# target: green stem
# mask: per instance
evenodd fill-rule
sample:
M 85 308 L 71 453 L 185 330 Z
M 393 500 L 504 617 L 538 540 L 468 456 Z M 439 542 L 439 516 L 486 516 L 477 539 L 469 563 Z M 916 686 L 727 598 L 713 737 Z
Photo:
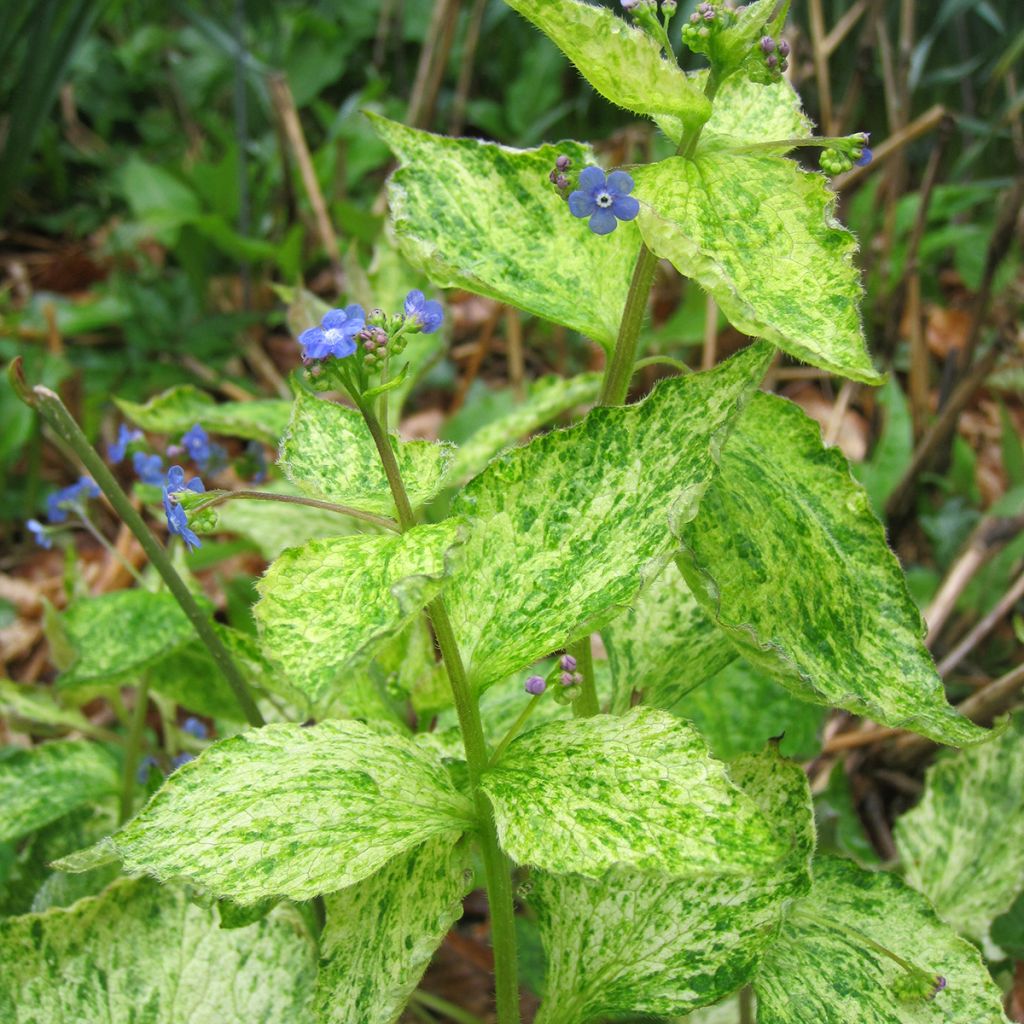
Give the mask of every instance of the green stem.
M 670 366 L 677 370 L 682 374 L 689 374 L 693 372 L 691 367 L 682 361 L 665 355 L 653 355 L 636 361 L 634 365 L 634 372 L 649 366 L 662 365 Z
M 480 779 L 488 764 L 488 753 L 477 701 L 471 687 L 443 598 L 438 596 L 428 605 L 427 610 L 449 679 L 464 744 L 469 781 L 478 822 L 480 844 L 491 916 L 492 943 L 495 962 L 495 983 L 498 1024 L 516 1024 L 520 1021 L 514 900 L 512 892 L 510 864 L 499 845 L 492 807 L 480 786 Z M 357 398 L 356 402 L 371 434 L 391 489 L 402 531 L 406 531 L 417 525 L 390 439 L 381 426 L 369 404 Z
M 412 996 L 412 1000 L 421 1006 L 434 1011 L 457 1024 L 484 1024 L 483 1020 L 475 1015 L 438 996 L 422 990 L 416 990 Z
M 141 586 L 145 587 L 145 582 L 137 570 L 107 539 L 91 521 L 83 508 L 76 505 L 75 509 L 81 523 L 94 539 L 107 551 L 109 555 L 123 567 Z
M 600 706 L 597 695 L 590 640 L 590 636 L 586 636 L 567 647 L 568 652 L 576 659 L 577 669 L 583 677 L 581 688 L 582 692 L 573 704 L 573 710 L 575 717 L 591 717 L 600 713 Z
M 300 505 L 338 513 L 370 523 L 391 531 L 398 532 L 398 527 L 395 521 L 388 517 L 380 516 L 348 506 L 327 501 L 299 496 L 245 489 L 217 493 L 208 500 L 192 506 L 193 513 L 215 507 L 236 499 L 270 501 Z
M 135 702 L 130 723 L 128 739 L 124 754 L 122 787 L 119 812 L 119 824 L 124 824 L 131 816 L 133 812 L 134 793 L 139 762 L 139 757 L 149 700 L 149 685 L 147 676 L 143 676 L 135 691 Z
M 167 553 L 150 531 L 108 468 L 83 433 L 56 393 L 40 385 L 30 389 L 25 381 L 20 357 L 11 362 L 9 373 L 15 392 L 24 402 L 38 411 L 40 415 L 72 450 L 107 498 L 114 509 L 136 537 L 151 562 L 186 615 L 228 683 L 247 721 L 255 727 L 265 724 L 246 681 L 216 633 L 210 620 L 175 569 Z
M 519 733 L 524 725 L 531 715 L 542 698 L 544 694 L 537 694 L 528 702 L 508 730 L 493 752 L 488 763 L 488 768 L 494 767 L 499 761 L 510 743 Z

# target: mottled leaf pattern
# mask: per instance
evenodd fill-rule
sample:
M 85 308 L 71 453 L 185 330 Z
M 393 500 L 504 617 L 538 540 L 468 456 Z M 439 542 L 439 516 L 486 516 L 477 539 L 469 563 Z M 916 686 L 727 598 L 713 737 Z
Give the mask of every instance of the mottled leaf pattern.
M 68 688 L 91 684 L 111 684 L 124 677 L 137 674 L 194 638 L 194 629 L 170 593 L 156 593 L 137 588 L 77 600 L 60 617 L 61 627 L 76 656 L 69 668 L 60 675 L 60 688 Z
M 943 758 L 929 770 L 924 795 L 917 806 L 897 820 L 894 834 L 908 882 L 927 896 L 941 917 L 960 933 L 979 941 L 984 938 L 993 919 L 1009 908 L 1024 887 L 1024 716 L 1018 714 L 999 737 L 952 757 Z
M 457 451 L 450 473 L 450 481 L 461 484 L 481 471 L 490 459 L 504 448 L 527 436 L 559 415 L 579 405 L 593 403 L 598 396 L 602 375 L 598 373 L 585 373 L 569 378 L 546 376 L 531 383 L 526 399 L 509 413 L 494 420 L 475 432 Z
M 302 392 L 296 400 L 290 423 L 281 447 L 281 463 L 287 476 L 306 494 L 364 510 L 396 517 L 394 501 L 374 443 L 362 416 L 355 410 Z M 440 489 L 454 454 L 450 445 L 425 441 L 403 441 L 391 436 L 391 442 L 411 503 L 415 506 L 428 502 Z
M 316 945 L 295 908 L 280 907 L 264 920 L 245 929 L 226 930 L 219 927 L 215 906 L 193 903 L 183 889 L 124 879 L 97 896 L 81 900 L 68 909 L 14 918 L 0 923 L 0 1018 L 9 1024 L 50 1024 L 78 1022 L 93 1024 L 293 1024 L 308 1017 L 316 971 Z
M 621 865 L 678 877 L 752 873 L 780 860 L 786 852 L 783 843 L 755 804 L 729 782 L 723 765 L 709 757 L 705 743 L 694 728 L 661 711 L 638 707 L 621 717 L 604 715 L 544 725 L 514 740 L 496 767 L 483 775 L 482 786 L 491 799 L 502 847 L 519 863 L 559 873 L 575 872 L 599 879 L 610 867 Z
M 453 846 L 451 839 L 436 839 L 395 858 L 367 879 L 326 898 L 326 922 L 321 938 L 321 964 L 315 1000 L 318 1024 L 394 1024 L 439 945 L 454 922 L 462 916 L 462 901 L 474 883 L 468 851 L 463 844 Z
M 713 149 L 728 149 L 776 141 L 809 138 L 813 133 L 813 125 L 803 112 L 800 97 L 786 78 L 771 84 L 756 83 L 738 73 L 728 78 L 718 89 L 711 117 L 704 126 L 700 138 L 700 152 Z M 656 119 L 659 126 L 672 141 L 677 143 L 682 139 L 683 125 L 678 119 L 660 115 Z M 691 80 L 703 90 L 708 72 L 703 71 L 691 76 Z M 782 152 L 793 146 L 782 146 Z
M 853 480 L 840 450 L 822 447 L 819 427 L 791 402 L 759 393 L 744 411 L 723 452 L 719 474 L 704 497 L 698 517 L 679 531 L 688 552 L 679 562 L 694 593 L 751 664 L 770 674 L 802 699 L 838 706 L 892 726 L 910 729 L 946 744 L 979 742 L 988 734 L 961 716 L 946 702 L 941 682 L 922 640 L 923 623 L 907 589 L 900 565 L 886 545 L 884 529 L 871 510 L 867 494 Z
M 378 117 L 372 118 L 377 130 L 399 158 L 400 166 L 390 179 L 388 192 L 392 219 L 405 256 L 440 286 L 465 288 L 578 330 L 610 348 L 616 336 L 641 238 L 635 223 L 624 223 L 610 236 L 599 238 L 590 231 L 586 222 L 572 216 L 566 203 L 547 179 L 559 154 L 569 155 L 577 168 L 596 161 L 590 148 L 570 142 L 521 151 L 471 139 L 452 139 L 418 131 Z
M 748 398 L 766 368 L 770 346 L 757 344 L 710 372 L 666 380 L 645 401 L 628 407 L 595 409 L 579 424 L 566 430 L 553 431 L 497 459 L 463 491 L 452 508 L 477 522 L 446 600 L 473 684 L 479 689 L 520 670 L 559 647 L 603 625 L 634 598 L 644 581 L 660 572 L 675 546 L 669 527 L 691 520 L 715 470 L 714 457 L 739 409 Z
M 291 410 L 291 402 L 280 399 L 258 399 L 218 403 L 208 394 L 190 385 L 183 385 L 168 390 L 142 404 L 115 397 L 114 401 L 127 418 L 145 430 L 168 434 L 183 433 L 198 422 L 209 432 L 276 444 L 287 425 Z
M 116 852 L 128 873 L 149 873 L 160 879 L 186 878 L 219 895 L 246 905 L 274 895 L 301 900 L 358 882 L 398 855 L 434 836 L 460 834 L 471 815 L 470 805 L 455 791 L 441 763 L 403 737 L 380 734 L 355 721 L 329 721 L 307 728 L 292 723 L 272 725 L 218 742 L 172 774 L 142 812 L 101 846 Z M 85 857 L 62 861 L 58 866 L 72 870 L 91 862 Z
M 287 550 L 275 561 L 257 586 L 262 597 L 253 609 L 266 652 L 284 668 L 291 682 L 315 704 L 329 699 L 345 681 L 345 674 L 364 662 L 380 644 L 399 633 L 403 626 L 439 592 L 450 571 L 449 558 L 460 537 L 461 523 L 450 518 L 437 525 L 417 527 L 402 535 L 337 537 L 311 541 L 301 547 Z
M 759 1024 L 1005 1024 L 999 989 L 989 976 L 977 950 L 940 921 L 925 899 L 891 874 L 866 872 L 845 861 L 824 857 L 815 862 L 815 881 L 811 895 L 793 907 L 777 940 L 771 945 L 755 980 Z M 946 987 L 930 1000 L 902 995 L 908 972 L 865 939 L 885 947 L 927 974 L 946 978 Z
M 704 736 L 716 757 L 726 759 L 757 750 L 770 738 L 781 736 L 780 749 L 787 757 L 812 758 L 820 749 L 818 735 L 827 713 L 824 708 L 798 698 L 768 676 L 742 659 L 737 659 L 720 670 L 715 676 L 686 694 L 668 708 L 672 713 L 693 722 Z
M 72 708 L 63 707 L 56 702 L 54 690 L 49 687 L 18 684 L 6 679 L 0 679 L 0 716 L 14 723 L 27 723 L 75 730 L 79 729 L 88 730 L 90 723 L 80 712 Z
M 703 123 L 711 114 L 711 105 L 697 86 L 681 72 L 675 61 L 662 58 L 660 46 L 646 31 L 625 21 L 606 9 L 577 0 L 505 0 L 509 5 L 531 21 L 555 43 L 596 90 L 612 103 L 637 113 L 649 115 L 670 114 L 690 127 Z
M 616 867 L 599 880 L 538 872 L 531 878 L 529 901 L 537 912 L 548 959 L 547 986 L 536 1024 L 578 1024 L 628 1013 L 675 1015 L 718 1001 L 752 978 L 758 958 L 775 933 L 784 901 L 807 893 L 814 834 L 809 788 L 803 770 L 770 751 L 744 759 L 729 770 L 734 780 L 760 803 L 767 817 L 787 830 L 791 851 L 783 864 L 752 865 L 749 875 L 727 875 L 681 880 Z
M 612 709 L 619 712 L 629 706 L 632 691 L 643 693 L 645 703 L 669 709 L 686 693 L 705 682 L 737 656 L 734 647 L 701 608 L 673 560 L 656 579 L 639 593 L 629 607 L 602 630 L 616 684 L 617 705 Z
M 106 797 L 118 791 L 120 774 L 117 760 L 106 747 L 94 742 L 70 740 L 49 742 L 27 749 L 11 751 L 0 758 L 0 841 L 19 837 L 57 819 L 80 805 Z
M 710 293 L 733 325 L 744 333 L 769 340 L 798 359 L 868 384 L 882 381 L 867 353 L 858 308 L 863 293 L 852 257 L 857 243 L 832 215 L 834 198 L 821 174 L 803 172 L 794 161 L 780 157 L 711 150 L 692 158 L 674 157 L 632 170 L 642 211 L 637 219 L 646 244 Z

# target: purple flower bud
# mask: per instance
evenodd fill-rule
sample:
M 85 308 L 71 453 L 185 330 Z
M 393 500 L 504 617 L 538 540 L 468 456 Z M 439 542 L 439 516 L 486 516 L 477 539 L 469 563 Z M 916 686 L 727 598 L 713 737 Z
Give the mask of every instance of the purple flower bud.
M 568 687 L 574 685 L 576 681 L 573 673 L 569 672 L 562 672 L 560 678 L 561 685 Z
M 564 191 L 568 189 L 570 185 L 569 179 L 563 174 L 558 174 L 554 183 L 560 190 Z
M 525 691 L 533 696 L 539 696 L 545 692 L 547 685 L 546 680 L 542 677 L 538 675 L 533 675 L 526 680 L 524 686 Z
M 627 11 L 632 11 L 640 4 L 640 0 L 620 0 L 622 8 Z
M 764 54 L 768 54 L 775 50 L 775 40 L 769 36 L 764 36 L 760 41 L 760 47 Z
M 769 68 L 774 70 L 778 64 L 778 57 L 774 54 L 769 54 L 765 59 L 765 63 Z
M 790 53 L 790 45 L 785 39 L 779 40 L 778 51 L 781 57 L 784 58 L 788 57 Z
M 569 157 L 563 154 L 556 159 L 556 169 L 563 172 L 569 169 L 571 165 L 571 161 Z
M 567 672 L 574 672 L 577 667 L 577 660 L 571 654 L 564 654 L 560 660 L 560 665 L 561 669 Z
M 561 175 L 557 169 L 552 169 L 549 173 L 549 180 L 552 184 L 556 184 L 558 179 Z
M 947 984 L 947 979 L 941 975 L 937 975 L 935 981 L 935 985 L 934 990 L 930 998 L 934 998 L 940 992 L 946 988 Z

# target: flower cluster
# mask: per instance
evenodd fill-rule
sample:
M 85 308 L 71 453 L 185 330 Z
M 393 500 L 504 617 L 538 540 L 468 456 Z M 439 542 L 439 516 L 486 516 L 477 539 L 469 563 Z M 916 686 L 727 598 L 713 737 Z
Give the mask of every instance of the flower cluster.
M 131 430 L 124 424 L 120 424 L 116 441 L 107 447 L 108 460 L 115 465 L 123 461 L 127 454 L 130 445 L 143 440 L 143 433 L 139 430 Z
M 638 201 L 630 195 L 634 187 L 634 181 L 628 173 L 618 170 L 606 175 L 598 166 L 588 166 L 581 171 L 577 189 L 568 196 L 568 203 L 571 213 L 578 218 L 589 218 L 589 229 L 597 235 L 606 235 L 615 230 L 619 221 L 631 221 L 638 215 L 640 207 Z
M 766 35 L 760 39 L 759 47 L 763 55 L 766 67 L 771 71 L 785 72 L 788 68 L 788 57 L 790 53 L 790 44 L 784 39 L 775 40 L 772 36 Z
M 195 532 L 190 528 L 187 513 L 176 496 L 185 491 L 196 493 L 205 493 L 205 487 L 201 479 L 195 477 L 186 483 L 184 470 L 176 464 L 169 469 L 163 487 L 163 505 L 168 529 L 171 534 L 180 536 L 189 550 L 201 547 L 201 542 Z
M 572 161 L 566 154 L 561 154 L 556 159 L 554 168 L 549 172 L 549 180 L 559 191 L 564 197 L 571 187 L 571 183 L 567 173 L 571 169 Z
M 854 165 L 864 166 L 871 162 L 873 155 L 867 144 L 869 140 L 869 133 L 859 133 L 842 139 L 832 139 L 830 146 L 822 151 L 819 157 L 820 168 L 826 173 L 833 176 L 849 171 Z
M 577 660 L 572 655 L 563 654 L 547 677 L 539 675 L 530 675 L 524 683 L 525 692 L 533 696 L 540 696 L 547 690 L 549 683 L 558 682 L 560 689 L 556 691 L 555 698 L 559 703 L 568 704 L 575 700 L 582 692 L 580 686 L 585 678 L 577 670 Z
M 88 498 L 99 497 L 100 489 L 90 477 L 83 475 L 76 483 L 61 489 L 49 495 L 46 502 L 47 510 L 47 518 L 51 525 L 66 522 L 68 518 L 68 512 L 83 504 Z

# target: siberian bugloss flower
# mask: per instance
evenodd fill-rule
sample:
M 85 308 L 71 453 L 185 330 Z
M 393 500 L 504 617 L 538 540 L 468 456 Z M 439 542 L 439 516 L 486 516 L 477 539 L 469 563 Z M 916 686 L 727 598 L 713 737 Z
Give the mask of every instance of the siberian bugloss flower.
M 211 457 L 212 449 L 208 434 L 198 422 L 181 437 L 181 444 L 190 457 L 201 469 L 205 468 Z
M 443 320 L 443 307 L 439 302 L 426 299 L 422 291 L 415 289 L 408 293 L 404 305 L 404 310 L 407 322 L 414 328 L 425 334 L 431 334 L 439 328 Z
M 314 327 L 302 332 L 298 340 L 303 347 L 303 358 L 314 360 L 326 359 L 330 357 L 343 358 L 350 356 L 356 351 L 356 335 L 366 326 L 366 316 L 362 306 L 354 303 L 342 309 L 331 309 L 323 318 L 319 327 Z
M 107 447 L 108 460 L 113 464 L 117 464 L 124 460 L 129 444 L 142 439 L 144 434 L 139 430 L 130 430 L 125 424 L 121 424 L 115 442 Z
M 132 462 L 135 473 L 143 483 L 160 486 L 164 482 L 163 463 L 159 455 L 138 451 L 132 454 Z
M 589 229 L 599 235 L 606 235 L 614 231 L 619 220 L 626 221 L 633 220 L 639 212 L 639 202 L 629 194 L 634 189 L 634 182 L 630 175 L 623 171 L 614 171 L 607 176 L 598 166 L 588 166 L 580 173 L 578 189 L 568 196 L 570 211 L 578 218 L 589 217 Z
M 198 477 L 194 478 L 186 483 L 184 470 L 179 466 L 172 466 L 168 471 L 166 481 L 163 488 L 163 504 L 169 532 L 181 537 L 189 549 L 201 547 L 201 542 L 193 530 L 189 527 L 186 510 L 171 496 L 184 490 L 202 494 L 206 488 Z
M 33 536 L 37 544 L 44 549 L 49 549 L 53 547 L 53 542 L 46 527 L 37 519 L 33 518 L 26 521 L 26 527 Z
M 208 731 L 206 725 L 198 718 L 194 716 L 188 716 L 181 727 L 182 731 L 192 736 L 197 739 L 206 739 L 208 735 Z
M 532 675 L 525 681 L 524 688 L 527 693 L 533 696 L 539 696 L 545 692 L 547 685 L 546 681 L 543 676 L 536 675 Z
M 83 475 L 76 483 L 50 494 L 47 499 L 47 520 L 52 524 L 65 522 L 68 517 L 68 507 L 79 503 L 90 497 L 96 497 L 100 494 L 100 490 L 90 477 Z

